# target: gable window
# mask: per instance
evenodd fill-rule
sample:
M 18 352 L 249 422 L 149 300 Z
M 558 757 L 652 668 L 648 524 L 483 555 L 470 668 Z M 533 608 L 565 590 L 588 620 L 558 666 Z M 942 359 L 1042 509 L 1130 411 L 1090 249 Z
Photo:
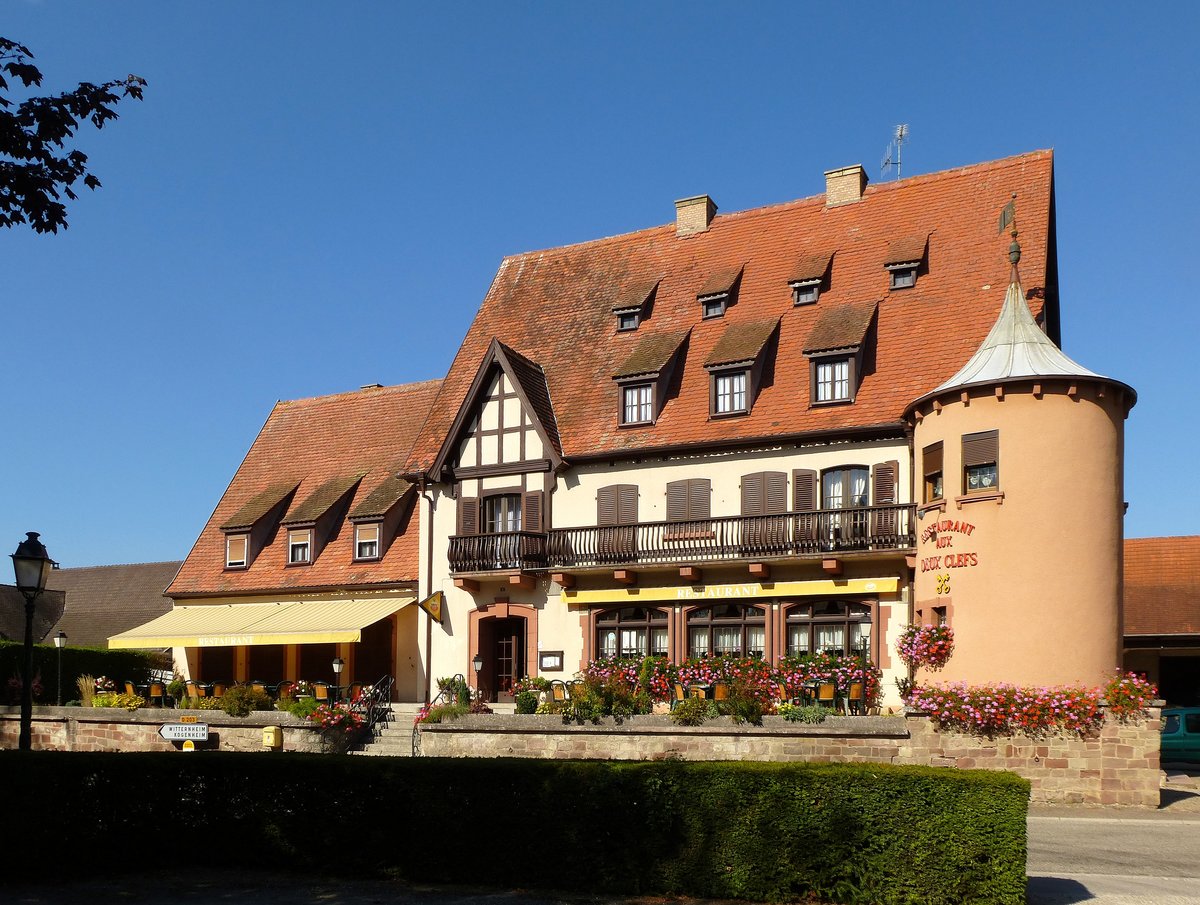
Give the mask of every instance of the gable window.
M 599 657 L 626 657 L 667 656 L 668 646 L 667 613 L 662 610 L 640 607 L 627 607 L 617 610 L 611 610 L 599 613 L 596 618 L 596 652 Z
M 944 494 L 943 481 L 943 445 L 941 441 L 923 448 L 922 458 L 924 477 L 924 487 L 923 502 L 930 503 L 943 499 Z
M 621 423 L 628 425 L 653 423 L 653 402 L 654 398 L 653 383 L 639 383 L 621 387 L 622 406 Z
M 801 283 L 793 284 L 793 302 L 794 306 L 800 306 L 814 304 L 818 301 L 820 292 L 820 281 L 816 281 L 805 284 Z
M 687 616 L 688 632 L 688 657 L 701 658 L 711 656 L 763 657 L 765 652 L 765 610 L 759 607 L 734 604 L 726 604 L 691 611 Z
M 744 413 L 748 411 L 747 397 L 747 371 L 740 370 L 713 374 L 713 406 L 712 410 L 714 414 L 731 414 Z
M 519 532 L 522 526 L 521 513 L 521 495 L 518 493 L 494 494 L 483 499 L 483 517 L 485 533 L 500 533 Z
M 962 435 L 963 491 L 965 494 L 995 492 L 999 489 L 998 472 L 998 430 Z
M 851 367 L 852 363 L 850 358 L 814 360 L 814 381 L 815 395 L 814 402 L 823 403 L 846 401 L 851 400 Z
M 895 290 L 915 287 L 917 272 L 917 264 L 907 264 L 888 267 L 890 274 L 890 289 Z
M 288 565 L 307 564 L 311 562 L 312 540 L 312 529 L 288 529 Z
M 640 323 L 640 311 L 634 311 L 622 312 L 617 314 L 617 330 L 623 332 L 636 330 Z
M 246 568 L 248 564 L 248 536 L 244 534 L 226 536 L 226 569 L 239 569 Z
M 368 524 L 355 524 L 355 560 L 360 561 L 377 560 L 380 556 L 380 526 L 377 522 Z

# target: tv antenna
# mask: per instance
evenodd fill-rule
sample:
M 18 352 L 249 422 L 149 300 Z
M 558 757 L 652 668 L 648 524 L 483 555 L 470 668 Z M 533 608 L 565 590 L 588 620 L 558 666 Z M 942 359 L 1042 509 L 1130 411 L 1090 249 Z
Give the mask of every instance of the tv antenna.
M 885 154 L 881 164 L 881 177 L 885 176 L 889 167 L 895 167 L 895 179 L 901 178 L 902 160 L 902 147 L 909 137 L 909 124 L 900 124 L 895 127 L 893 138 L 885 150 Z

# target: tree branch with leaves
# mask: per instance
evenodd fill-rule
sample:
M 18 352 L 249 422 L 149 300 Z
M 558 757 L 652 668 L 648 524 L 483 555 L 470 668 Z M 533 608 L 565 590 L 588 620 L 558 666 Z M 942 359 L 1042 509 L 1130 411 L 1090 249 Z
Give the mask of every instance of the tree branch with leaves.
M 9 98 L 10 80 L 21 83 L 25 89 L 42 87 L 42 73 L 33 63 L 33 53 L 20 44 L 0 36 L 0 228 L 28 224 L 38 233 L 55 232 L 68 226 L 66 206 L 61 199 L 74 200 L 78 197 L 73 188 L 80 179 L 92 191 L 101 183 L 88 169 L 88 155 L 67 145 L 83 122 L 89 121 L 98 129 L 118 117 L 115 107 L 125 97 L 141 100 L 146 81 L 135 74 L 98 85 L 82 81 L 74 90 L 54 96 L 29 96 L 15 106 Z

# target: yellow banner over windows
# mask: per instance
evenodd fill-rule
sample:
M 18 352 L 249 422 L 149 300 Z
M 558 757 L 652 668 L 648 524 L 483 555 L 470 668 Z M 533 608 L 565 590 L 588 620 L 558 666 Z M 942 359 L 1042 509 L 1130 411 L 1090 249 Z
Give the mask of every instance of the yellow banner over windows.
M 695 603 L 700 602 L 736 601 L 746 599 L 810 596 L 831 596 L 895 594 L 899 586 L 899 579 L 893 577 L 862 579 L 826 579 L 803 581 L 755 582 L 724 584 L 705 584 L 663 587 L 629 587 L 589 590 L 564 589 L 561 596 L 564 601 L 571 604 L 661 602 Z

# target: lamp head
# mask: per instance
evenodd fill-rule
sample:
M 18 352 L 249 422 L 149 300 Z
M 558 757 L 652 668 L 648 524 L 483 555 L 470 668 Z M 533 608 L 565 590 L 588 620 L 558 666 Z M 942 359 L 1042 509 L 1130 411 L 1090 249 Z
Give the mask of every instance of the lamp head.
M 12 556 L 17 587 L 27 600 L 31 601 L 44 590 L 49 573 L 56 564 L 49 556 L 45 546 L 41 543 L 37 532 L 27 532 L 27 538 L 19 544 L 17 550 Z
M 55 647 L 61 649 L 66 645 L 67 635 L 60 630 L 54 638 L 54 643 Z

